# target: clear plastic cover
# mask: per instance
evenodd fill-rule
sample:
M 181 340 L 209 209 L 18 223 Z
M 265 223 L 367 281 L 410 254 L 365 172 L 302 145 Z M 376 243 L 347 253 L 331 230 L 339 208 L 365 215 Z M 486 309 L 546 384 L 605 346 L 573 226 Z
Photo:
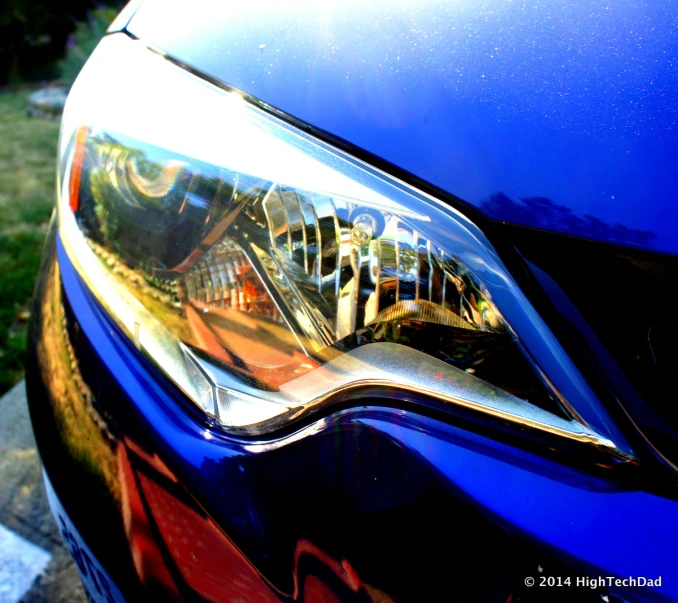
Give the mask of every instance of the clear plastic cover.
M 234 94 L 208 84 L 123 36 L 112 36 L 102 43 L 76 84 L 67 105 L 62 133 L 60 231 L 70 255 L 94 292 L 134 342 L 208 414 L 225 427 L 264 430 L 299 414 L 297 410 L 329 401 L 337 393 L 367 385 L 412 390 L 570 437 L 613 445 L 588 425 L 546 378 L 510 324 L 503 305 L 523 320 L 528 305 L 481 232 L 461 214 L 266 114 Z M 122 88 L 111 75 L 120 65 L 133 65 Z M 544 328 L 533 319 L 530 328 Z

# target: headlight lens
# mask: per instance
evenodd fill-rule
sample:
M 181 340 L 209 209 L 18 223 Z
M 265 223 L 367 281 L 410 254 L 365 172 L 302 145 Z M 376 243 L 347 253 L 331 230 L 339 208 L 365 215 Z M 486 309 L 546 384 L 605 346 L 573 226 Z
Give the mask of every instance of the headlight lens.
M 236 93 L 226 92 L 190 74 L 121 34 L 105 39 L 77 81 L 67 105 L 62 128 L 59 220 L 61 237 L 71 260 L 104 306 L 136 345 L 206 413 L 224 428 L 255 433 L 275 429 L 303 413 L 359 388 L 412 391 L 556 434 L 609 447 L 619 446 L 621 439 L 479 230 L 459 213 L 253 107 Z M 533 359 L 537 355 L 555 369 L 547 376 Z M 133 68 L 128 72 L 117 79 L 121 64 Z

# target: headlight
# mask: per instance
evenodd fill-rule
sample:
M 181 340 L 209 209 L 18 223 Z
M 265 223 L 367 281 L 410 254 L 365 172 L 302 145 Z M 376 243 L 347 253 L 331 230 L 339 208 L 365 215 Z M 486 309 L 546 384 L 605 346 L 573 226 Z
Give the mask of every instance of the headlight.
M 623 442 L 581 377 L 509 275 L 483 234 L 457 211 L 286 124 L 243 99 L 203 81 L 121 34 L 104 39 L 72 90 L 64 116 L 61 144 L 59 224 L 62 241 L 70 258 L 97 298 L 134 343 L 208 416 L 224 428 L 253 434 L 275 429 L 312 410 L 367 390 L 373 395 L 414 393 L 569 438 L 619 449 Z

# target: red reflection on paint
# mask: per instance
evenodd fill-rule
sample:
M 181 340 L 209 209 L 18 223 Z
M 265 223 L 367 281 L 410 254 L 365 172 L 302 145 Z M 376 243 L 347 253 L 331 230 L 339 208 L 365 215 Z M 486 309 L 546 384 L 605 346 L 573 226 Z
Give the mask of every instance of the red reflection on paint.
M 153 537 L 141 496 L 138 490 L 133 470 L 125 446 L 118 446 L 118 464 L 121 492 L 123 520 L 133 562 L 140 580 L 145 586 L 158 585 L 170 598 L 180 601 L 181 597 Z
M 207 601 L 246 601 L 250 603 L 274 603 L 290 595 L 276 591 L 230 539 L 196 502 L 171 471 L 157 456 L 149 454 L 127 439 L 126 448 L 121 446 L 118 455 L 125 527 L 136 569 L 143 584 L 155 583 L 160 586 L 173 598 L 181 600 L 181 596 L 152 534 L 149 518 L 155 525 L 166 550 L 185 584 Z M 298 541 L 295 549 L 293 574 L 294 588 L 291 598 L 306 603 L 335 603 L 342 599 L 318 576 L 311 574 L 300 577 L 300 560 L 305 555 L 312 557 L 332 572 L 348 590 L 355 594 L 363 592 L 370 600 L 381 603 L 393 603 L 389 596 L 362 581 L 353 567 L 346 559 L 338 561 L 312 542 L 303 539 Z
M 329 586 L 324 583 L 321 579 L 313 575 L 309 575 L 304 580 L 304 603 L 340 603 L 340 599 L 333 593 Z
M 134 472 L 135 478 L 130 481 L 137 484 L 168 552 L 185 583 L 203 598 L 214 601 L 235 600 L 257 603 L 271 603 L 279 601 L 261 575 L 217 525 L 202 511 L 166 465 L 156 455 L 149 455 L 128 440 L 127 445 L 135 460 L 131 463 L 127 462 L 125 472 L 126 483 L 130 482 L 127 471 Z M 150 546 L 147 540 L 151 538 L 147 525 L 139 520 L 137 516 L 145 516 L 141 499 L 135 500 L 133 488 L 128 486 L 126 497 L 133 537 L 130 542 L 136 566 L 143 583 L 149 579 L 149 570 L 158 581 L 158 565 L 162 566 L 167 578 L 170 576 L 156 546 Z M 173 582 L 165 582 L 168 592 L 179 596 Z
M 357 593 L 363 585 L 360 580 L 357 573 L 348 561 L 344 560 L 340 562 L 336 560 L 316 545 L 306 540 L 301 539 L 297 544 L 295 552 L 295 565 L 294 578 L 295 590 L 293 596 L 295 600 L 299 598 L 299 587 L 298 570 L 300 557 L 305 554 L 311 555 L 333 572 L 350 590 Z M 304 601 L 307 600 L 305 596 Z

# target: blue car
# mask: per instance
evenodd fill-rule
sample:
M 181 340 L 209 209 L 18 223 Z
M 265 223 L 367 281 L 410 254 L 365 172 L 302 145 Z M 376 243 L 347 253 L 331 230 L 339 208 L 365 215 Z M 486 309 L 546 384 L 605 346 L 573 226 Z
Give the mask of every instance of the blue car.
M 428 0 L 197 2 L 145 0 L 126 7 L 92 55 L 70 92 L 61 125 L 56 206 L 33 304 L 27 375 L 29 405 L 51 507 L 92 601 L 385 602 L 678 601 L 678 344 L 678 1 L 460 0 L 442 4 Z

